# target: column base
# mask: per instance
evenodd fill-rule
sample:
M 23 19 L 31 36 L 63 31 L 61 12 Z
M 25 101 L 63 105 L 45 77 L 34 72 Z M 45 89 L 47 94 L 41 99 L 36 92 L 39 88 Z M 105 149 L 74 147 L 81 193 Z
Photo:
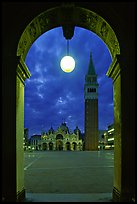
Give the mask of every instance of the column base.
M 122 192 L 122 193 L 114 187 L 113 190 L 113 194 L 112 198 L 113 196 L 112 200 L 114 200 L 111 202 L 135 202 L 135 196 L 133 195 L 129 192 Z
M 23 202 L 25 199 L 25 190 L 24 188 L 21 192 L 17 193 L 16 200 L 16 202 Z
M 112 197 L 113 201 L 114 202 L 120 202 L 120 191 L 118 191 L 114 186 L 113 191 L 113 197 L 112 195 L 113 199 Z

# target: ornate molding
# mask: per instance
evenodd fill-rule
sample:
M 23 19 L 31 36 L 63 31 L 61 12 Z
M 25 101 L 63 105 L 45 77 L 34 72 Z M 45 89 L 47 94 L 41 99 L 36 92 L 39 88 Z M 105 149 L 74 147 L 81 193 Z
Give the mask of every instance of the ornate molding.
M 105 43 L 108 47 L 113 58 L 116 54 L 120 54 L 120 50 L 119 43 L 115 34 L 113 30 L 109 24 L 100 16 L 94 12 L 90 10 L 84 8 L 76 7 L 76 11 L 75 12 L 76 14 L 74 20 L 75 18 L 75 20 L 74 24 L 87 29 L 90 30 L 98 35 Z
M 18 62 L 19 60 L 18 65 L 16 71 L 18 77 L 19 77 L 23 84 L 24 84 L 24 82 L 28 77 L 29 79 L 31 75 L 23 59 L 21 58 L 23 57 L 19 57 L 19 58 Z
M 89 30 L 97 34 L 104 42 L 108 47 L 110 51 L 112 58 L 116 57 L 115 56 L 115 55 L 120 54 L 120 50 L 119 43 L 115 34 L 113 30 L 109 24 L 100 16 L 94 12 L 90 10 L 81 7 L 77 7 L 73 4 L 69 5 L 70 4 L 66 4 L 59 7 L 52 8 L 43 12 L 34 18 L 26 28 L 23 33 L 20 39 L 17 50 L 17 56 L 23 55 L 22 56 L 25 61 L 25 59 L 26 55 L 33 42 L 41 35 L 45 32 L 51 29 L 61 26 L 64 28 L 62 29 L 67 31 L 64 33 L 65 37 L 70 38 L 73 36 L 74 28 L 74 26 L 78 26 Z
M 113 79 L 113 83 L 119 75 L 121 71 L 120 66 L 118 60 L 119 56 L 115 56 L 115 57 L 112 62 L 112 64 L 111 64 L 109 69 L 108 70 L 106 74 L 107 76 L 112 78 Z

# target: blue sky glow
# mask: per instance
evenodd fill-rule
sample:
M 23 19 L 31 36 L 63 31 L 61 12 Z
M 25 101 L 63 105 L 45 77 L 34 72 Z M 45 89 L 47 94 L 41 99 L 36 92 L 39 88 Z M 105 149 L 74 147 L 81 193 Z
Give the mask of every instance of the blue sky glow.
M 36 40 L 32 45 L 26 57 L 25 61 L 30 71 L 31 75 L 30 79 L 26 79 L 25 84 L 25 94 L 24 117 L 24 126 L 29 129 L 29 136 L 36 134 L 41 134 L 42 131 L 48 131 L 51 126 L 55 129 L 60 126 L 61 123 L 65 121 L 68 127 L 73 131 L 77 125 L 83 133 L 84 131 L 84 92 L 85 74 L 87 73 L 90 55 L 90 50 L 92 53 L 93 61 L 98 77 L 99 89 L 98 87 L 99 128 L 100 130 L 107 129 L 108 125 L 112 124 L 114 119 L 113 112 L 113 92 L 112 79 L 107 77 L 106 73 L 112 61 L 110 53 L 103 41 L 95 34 L 83 28 L 76 27 L 73 38 L 69 41 L 69 54 L 75 59 L 76 65 L 74 71 L 67 73 L 63 72 L 60 66 L 60 60 L 66 55 L 67 49 L 67 42 L 63 35 L 62 28 L 58 27 L 45 33 Z

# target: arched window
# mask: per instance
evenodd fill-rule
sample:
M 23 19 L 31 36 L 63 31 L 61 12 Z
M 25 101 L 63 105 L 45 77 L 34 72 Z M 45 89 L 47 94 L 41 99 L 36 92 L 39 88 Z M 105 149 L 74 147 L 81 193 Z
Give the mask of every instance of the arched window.
M 60 134 L 59 133 L 56 137 L 56 141 L 58 139 L 63 139 L 63 136 Z

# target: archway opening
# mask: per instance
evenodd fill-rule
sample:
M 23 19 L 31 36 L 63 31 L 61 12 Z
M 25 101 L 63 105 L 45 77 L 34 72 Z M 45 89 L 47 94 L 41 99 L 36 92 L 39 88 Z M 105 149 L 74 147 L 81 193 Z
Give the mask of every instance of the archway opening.
M 29 130 L 29 134 L 30 136 L 36 133 L 40 135 L 42 131 L 49 129 L 52 123 L 55 130 L 58 127 L 64 119 L 71 130 L 73 131 L 76 127 L 78 125 L 82 133 L 84 132 L 84 90 L 85 76 L 88 70 L 91 51 L 93 56 L 93 61 L 98 77 L 99 89 L 98 93 L 99 103 L 99 130 L 106 130 L 110 124 L 112 124 L 114 119 L 113 108 L 113 95 L 112 80 L 106 76 L 106 72 L 112 61 L 110 54 L 106 46 L 96 34 L 85 29 L 77 27 L 75 29 L 75 35 L 70 43 L 72 55 L 75 57 L 77 62 L 75 71 L 69 75 L 62 72 L 59 65 L 59 62 L 65 52 L 66 46 L 66 41 L 62 33 L 62 28 L 60 27 L 43 34 L 32 46 L 27 55 L 25 62 L 29 69 L 32 75 L 31 78 L 25 81 L 25 125 Z M 81 42 L 83 45 L 83 51 L 80 50 Z M 75 104 L 79 106 L 76 108 Z M 38 121 L 35 119 L 38 118 Z
M 84 29 L 75 27 L 77 30 L 75 34 L 76 45 L 77 47 L 71 47 L 71 50 L 74 52 L 78 51 L 80 42 L 82 42 L 83 46 L 83 52 L 78 53 L 74 54 L 77 55 L 77 72 L 73 72 L 73 79 L 71 76 L 70 82 L 66 83 L 70 87 L 65 86 L 66 79 L 62 81 L 58 82 L 58 76 L 56 72 L 60 72 L 60 68 L 57 63 L 52 65 L 51 65 L 54 60 L 54 56 L 57 50 L 57 57 L 55 59 L 60 59 L 59 50 L 53 46 L 61 47 L 61 43 L 53 43 L 58 40 L 58 36 L 60 36 L 60 31 L 56 38 L 53 32 L 58 33 L 58 29 L 52 30 L 51 35 L 53 39 L 51 45 L 49 41 L 44 38 L 40 41 L 36 43 L 33 51 L 33 46 L 31 47 L 32 51 L 30 54 L 30 61 L 25 61 L 28 67 L 32 74 L 30 80 L 28 80 L 28 88 L 26 79 L 26 87 L 29 94 L 29 84 L 36 92 L 30 90 L 30 95 L 25 95 L 28 97 L 25 105 L 26 107 L 26 114 L 28 114 L 28 121 L 32 122 L 33 118 L 32 114 L 34 114 L 34 118 L 35 122 L 34 127 L 39 124 L 40 119 L 42 121 L 42 127 L 40 123 L 40 128 L 36 130 L 32 127 L 33 131 L 40 133 L 43 128 L 48 129 L 51 123 L 54 128 L 55 124 L 59 125 L 59 123 L 64 116 L 59 114 L 65 109 L 68 116 L 72 115 L 74 113 L 73 117 L 68 117 L 67 120 L 68 121 L 75 125 L 71 127 L 72 131 L 78 123 L 78 127 L 79 125 L 78 119 L 82 118 L 82 125 L 80 129 L 84 130 L 84 86 L 85 74 L 87 73 L 89 61 L 89 56 L 91 49 L 93 54 L 93 58 L 98 75 L 100 87 L 99 94 L 99 107 L 102 103 L 101 111 L 99 115 L 99 121 L 101 122 L 106 120 L 107 118 L 108 122 L 104 123 L 104 128 L 107 129 L 107 125 L 113 122 L 113 103 L 112 82 L 105 74 L 108 68 L 111 63 L 111 58 L 109 52 L 104 44 L 95 34 L 88 31 Z M 60 133 L 56 137 L 56 150 L 63 150 L 62 141 L 63 137 Z M 67 145 L 67 150 L 76 151 L 81 149 L 81 143 L 79 146 L 74 142 L 72 142 L 72 145 Z M 59 122 L 54 121 L 54 116 L 51 121 L 48 121 L 52 115 L 57 115 L 59 113 L 57 118 Z M 107 114 L 107 108 L 111 109 L 111 115 L 109 111 L 108 112 L 111 116 L 111 121 Z M 69 106 L 72 112 L 69 115 L 69 107 L 67 112 L 66 105 L 68 108 L 68 102 L 71 102 Z M 57 104 L 57 109 L 51 112 L 49 110 L 56 107 Z M 77 119 L 73 123 L 72 119 L 75 115 Z M 64 75 L 61 79 L 66 77 L 61 71 L 61 76 Z M 52 83 L 48 86 L 47 82 L 48 80 Z M 63 89 L 57 89 L 58 84 Z M 49 145 L 49 150 L 54 150 L 52 145 L 51 149 Z M 69 92 L 71 97 L 66 97 Z M 59 94 L 57 100 L 56 97 L 56 93 Z M 38 120 L 37 122 L 36 117 L 38 112 Z M 40 113 L 42 113 L 42 120 L 40 117 Z M 77 92 L 80 92 L 80 95 L 76 95 Z M 45 115 L 48 111 L 50 115 Z M 48 123 L 49 123 L 45 128 L 44 125 Z M 106 102 L 108 97 L 109 99 L 108 103 Z M 45 46 L 47 41 L 48 47 Z M 52 62 L 47 58 L 51 59 L 52 56 Z M 37 99 L 38 97 L 40 101 L 40 104 Z M 75 113 L 75 109 L 79 111 Z M 62 28 L 59 28 L 61 31 L 62 33 Z M 31 82 L 31 78 L 33 78 L 32 83 Z M 65 100 L 68 98 L 70 101 Z M 72 44 L 74 46 L 74 40 Z M 43 52 L 43 54 L 37 54 Z M 47 55 L 49 51 L 50 55 Z M 56 87 L 56 92 L 54 88 L 54 87 Z M 51 94 L 48 94 L 48 90 Z M 51 107 L 49 106 L 51 101 Z M 84 54 L 84 49 L 86 51 Z M 76 75 L 74 79 L 74 74 Z M 28 112 L 33 110 L 33 112 Z M 30 132 L 32 134 L 35 132 Z M 110 94 L 110 97 L 107 95 Z M 48 60 L 48 64 L 46 63 Z M 32 104 L 30 103 L 32 100 Z M 100 126 L 102 125 L 100 122 Z
M 85 15 L 86 23 L 83 21 L 78 20 L 79 18 L 76 18 L 76 22 L 73 24 L 79 26 L 85 28 L 85 27 L 92 31 L 93 31 L 103 39 L 103 40 L 108 46 L 112 55 L 112 58 L 115 60 L 116 55 L 119 54 L 119 47 L 117 39 L 113 31 L 109 25 L 99 16 L 93 12 L 86 10 L 78 8 L 77 11 L 77 15 L 79 15 L 80 19 Z M 53 22 L 51 17 L 52 24 L 51 22 L 49 25 L 48 21 L 44 21 L 46 22 L 46 26 L 42 19 L 47 20 L 43 17 L 47 18 L 48 12 L 49 12 L 49 15 L 55 11 L 55 14 L 58 13 L 58 9 L 56 10 L 53 9 L 51 12 L 51 10 L 47 12 L 42 14 L 32 22 L 31 23 L 27 28 L 23 34 L 21 39 L 19 43 L 18 52 L 17 50 L 17 55 L 21 56 L 21 64 L 23 63 L 29 47 L 36 38 L 42 34 L 44 30 L 49 30 L 54 27 L 56 27 L 60 24 L 62 24 L 62 22 L 58 24 L 59 23 L 55 21 L 55 25 Z M 42 29 L 41 29 L 40 33 L 39 30 L 37 33 L 37 27 L 36 25 L 39 21 Z M 31 34 L 31 42 L 30 40 L 27 44 L 25 40 L 28 35 L 30 36 Z M 93 20 L 93 22 L 91 25 L 91 21 Z M 100 25 L 100 27 L 97 27 L 97 25 Z M 18 126 L 17 124 L 17 128 L 18 130 Z M 56 17 L 56 16 L 57 15 L 53 16 Z

